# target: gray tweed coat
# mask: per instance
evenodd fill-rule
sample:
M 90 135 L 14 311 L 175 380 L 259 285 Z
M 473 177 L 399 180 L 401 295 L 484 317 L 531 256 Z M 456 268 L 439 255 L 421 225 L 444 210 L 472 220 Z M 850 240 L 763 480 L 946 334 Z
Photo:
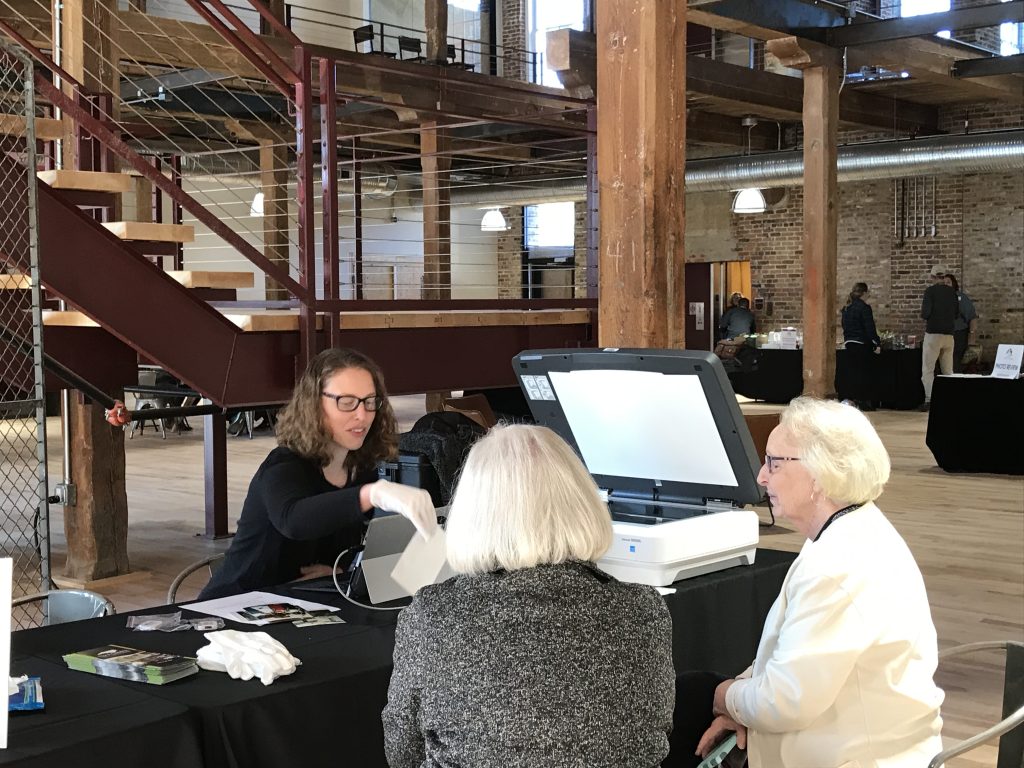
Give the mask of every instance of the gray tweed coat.
M 619 582 L 588 563 L 572 563 L 457 578 L 422 589 L 399 618 L 388 702 L 383 712 L 386 754 L 391 768 L 652 768 L 667 755 L 674 703 L 671 617 L 663 600 L 652 588 Z

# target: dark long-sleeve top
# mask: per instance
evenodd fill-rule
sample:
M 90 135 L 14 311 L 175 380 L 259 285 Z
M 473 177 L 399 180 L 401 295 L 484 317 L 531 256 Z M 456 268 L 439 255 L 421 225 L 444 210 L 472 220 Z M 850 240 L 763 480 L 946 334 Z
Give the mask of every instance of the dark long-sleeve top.
M 359 495 L 361 486 L 377 479 L 375 472 L 368 472 L 354 478 L 342 489 L 326 481 L 318 463 L 304 458 L 285 447 L 277 447 L 266 458 L 253 477 L 243 506 L 236 533 L 223 564 L 200 595 L 202 600 L 260 589 L 294 580 L 301 575 L 301 567 L 313 564 L 332 564 L 342 550 L 359 544 L 367 518 L 361 509 Z
M 859 298 L 855 298 L 852 302 L 844 307 L 842 311 L 842 324 L 845 341 L 854 341 L 875 346 L 880 346 L 880 341 L 873 318 L 872 307 Z
M 722 337 L 730 339 L 743 335 L 755 333 L 756 329 L 755 317 L 751 311 L 743 307 L 730 307 L 720 318 L 719 327 Z
M 941 283 L 937 283 L 930 286 L 925 290 L 922 301 L 921 318 L 926 321 L 926 332 L 951 335 L 954 331 L 955 319 L 959 311 L 957 293 L 952 287 Z
M 383 718 L 387 758 L 392 768 L 622 768 L 658 766 L 667 753 L 674 703 L 671 618 L 662 598 L 650 587 L 618 582 L 589 563 L 572 562 L 456 578 L 422 589 L 399 618 L 391 684 Z

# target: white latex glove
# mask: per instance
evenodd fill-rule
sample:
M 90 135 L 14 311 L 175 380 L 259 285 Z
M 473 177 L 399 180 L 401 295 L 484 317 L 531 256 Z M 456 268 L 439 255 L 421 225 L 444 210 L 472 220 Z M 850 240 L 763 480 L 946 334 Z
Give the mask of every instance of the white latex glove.
M 210 644 L 199 649 L 197 656 L 199 666 L 204 669 L 227 672 L 234 679 L 249 680 L 257 676 L 264 685 L 268 685 L 279 676 L 291 674 L 301 662 L 290 654 L 282 644 L 264 632 L 242 632 L 234 630 L 225 630 L 204 634 Z
M 424 490 L 384 480 L 378 480 L 370 486 L 369 498 L 372 505 L 384 511 L 395 512 L 410 520 L 424 539 L 430 539 L 437 529 L 437 515 L 429 493 Z

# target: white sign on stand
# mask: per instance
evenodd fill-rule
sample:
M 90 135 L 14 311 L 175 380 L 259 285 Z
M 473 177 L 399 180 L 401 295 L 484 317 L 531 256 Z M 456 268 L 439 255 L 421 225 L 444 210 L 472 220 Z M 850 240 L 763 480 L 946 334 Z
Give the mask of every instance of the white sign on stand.
M 794 328 L 783 328 L 780 333 L 780 348 L 794 350 L 798 348 L 798 331 Z
M 10 679 L 11 635 L 12 590 L 12 558 L 1 558 L 0 563 L 0 663 L 8 680 Z M 6 749 L 8 744 L 8 706 L 4 704 L 0 718 L 0 749 Z
M 999 378 L 1014 379 L 1020 377 L 1022 357 L 1024 357 L 1024 345 L 1015 345 L 999 344 L 991 377 Z

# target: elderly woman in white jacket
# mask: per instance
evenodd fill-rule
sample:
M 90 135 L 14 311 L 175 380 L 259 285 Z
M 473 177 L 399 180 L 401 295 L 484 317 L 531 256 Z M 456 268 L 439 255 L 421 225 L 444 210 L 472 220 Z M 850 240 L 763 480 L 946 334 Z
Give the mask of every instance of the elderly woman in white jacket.
M 746 742 L 750 768 L 921 768 L 941 749 L 939 708 L 944 696 L 933 680 L 937 662 L 937 642 L 922 575 L 904 540 L 874 503 L 891 473 L 885 448 L 868 419 L 854 407 L 800 397 L 793 401 L 770 436 L 758 482 L 766 488 L 775 512 L 807 537 L 767 618 L 754 664 L 737 678 L 724 681 L 714 690 L 714 715 L 718 715 L 697 746 L 703 755 L 730 730 L 737 731 L 739 743 Z

